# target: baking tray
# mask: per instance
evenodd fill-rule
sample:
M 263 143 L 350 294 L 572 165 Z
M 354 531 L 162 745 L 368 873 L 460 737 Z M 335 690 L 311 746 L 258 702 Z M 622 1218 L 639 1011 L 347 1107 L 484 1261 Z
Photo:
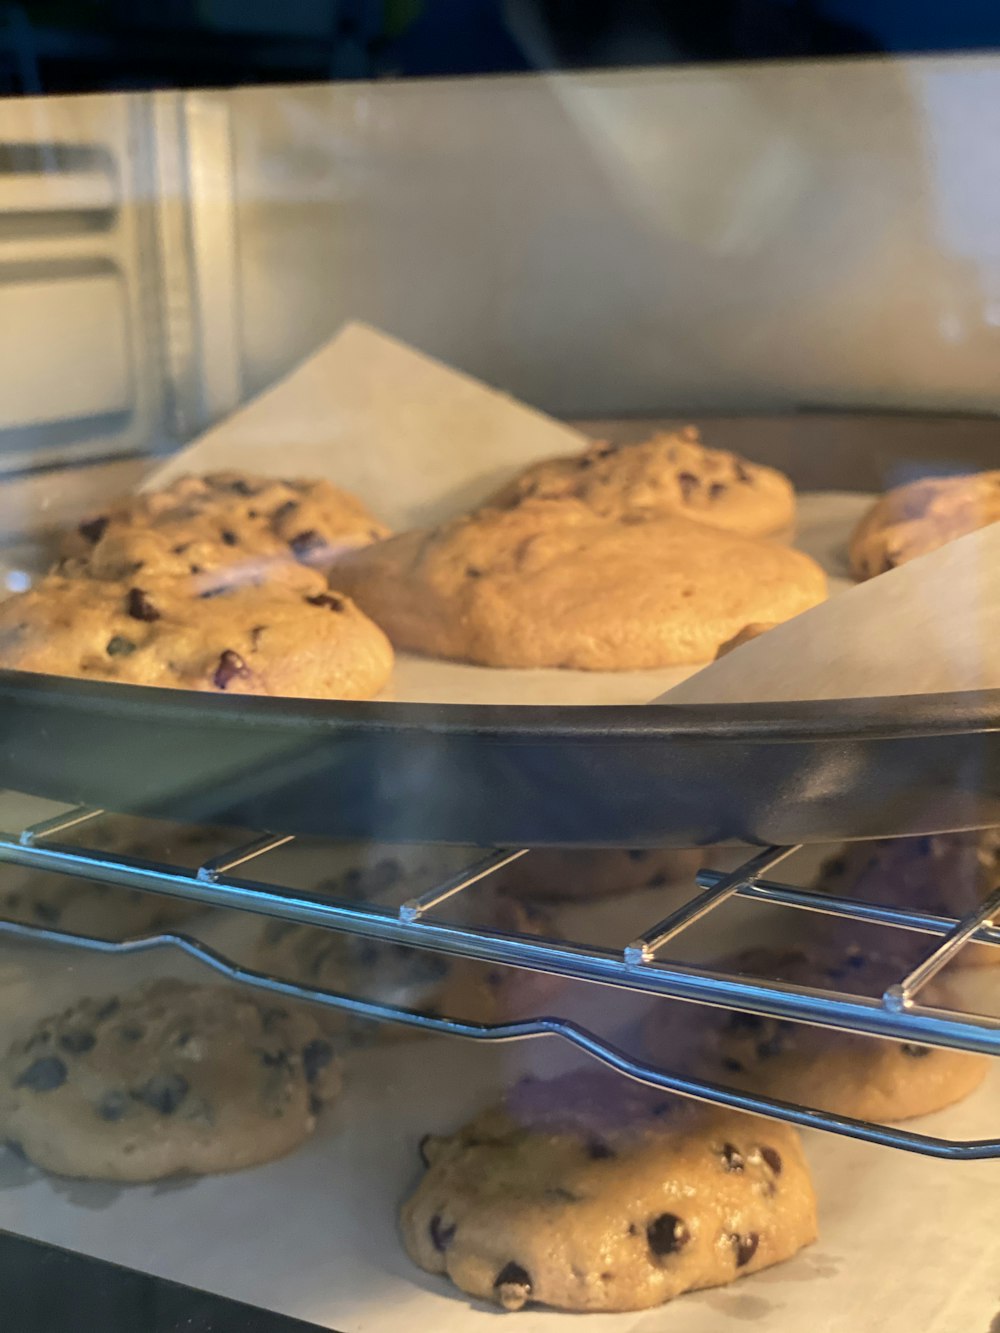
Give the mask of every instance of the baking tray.
M 512 685 L 503 702 L 313 701 L 221 696 L 0 672 L 0 784 L 54 800 L 179 820 L 220 821 L 261 830 L 338 837 L 492 845 L 667 845 L 824 842 L 1000 825 L 1000 691 L 779 704 L 667 705 L 553 703 L 564 683 L 566 699 L 580 699 L 585 673 L 549 673 L 545 695 L 519 694 L 518 673 L 478 673 Z M 713 444 L 736 447 L 760 461 L 785 463 L 799 486 L 852 486 L 864 457 L 863 485 L 872 485 L 872 458 L 888 483 L 912 471 L 987 464 L 1000 441 L 1000 424 L 985 420 L 889 417 L 810 414 L 802 417 L 701 422 Z M 636 437 L 666 422 L 587 423 L 589 431 L 620 439 Z M 475 669 L 439 664 L 450 680 L 474 679 Z

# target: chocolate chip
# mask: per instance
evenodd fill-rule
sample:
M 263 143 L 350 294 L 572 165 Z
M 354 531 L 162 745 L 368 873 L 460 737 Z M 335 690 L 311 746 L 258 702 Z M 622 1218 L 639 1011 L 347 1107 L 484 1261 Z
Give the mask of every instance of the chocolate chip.
M 261 1062 L 265 1067 L 272 1068 L 289 1067 L 290 1063 L 288 1053 L 284 1050 L 279 1050 L 276 1052 L 270 1052 L 264 1049 L 260 1049 L 256 1052 Z
M 782 1053 L 786 1047 L 785 1034 L 777 1030 L 768 1038 L 757 1043 L 756 1050 L 757 1056 L 761 1059 L 772 1058 Z
M 260 1015 L 261 1026 L 265 1032 L 273 1030 L 276 1026 L 288 1019 L 288 1010 L 275 1006 L 262 1009 Z M 273 941 L 279 939 L 291 929 L 295 928 L 293 924 L 281 922 L 275 925 L 282 927 L 280 934 L 275 933 L 268 936 Z
M 225 594 L 231 590 L 230 586 L 225 583 L 221 583 L 218 585 L 201 591 L 198 595 L 200 600 L 206 600 L 215 598 Z
M 650 1250 L 657 1257 L 663 1257 L 680 1251 L 690 1238 L 689 1230 L 681 1218 L 674 1214 L 666 1212 L 653 1219 L 647 1226 L 647 1238 Z
M 128 655 L 135 651 L 137 646 L 132 640 L 120 635 L 115 635 L 108 642 L 106 646 L 106 652 L 110 656 Z
M 333 1049 L 330 1043 L 320 1038 L 316 1038 L 309 1042 L 302 1050 L 302 1062 L 307 1081 L 314 1082 L 320 1072 L 330 1064 L 333 1058 Z
M 238 544 L 238 537 L 232 530 L 225 529 L 220 531 L 220 535 L 222 542 L 228 546 L 234 546 Z
M 739 1061 L 730 1057 L 725 1057 L 720 1062 L 723 1069 L 729 1072 L 736 1073 L 741 1073 L 745 1072 L 745 1066 Z
M 301 559 L 324 547 L 326 543 L 320 533 L 315 530 L 307 530 L 292 538 L 289 544 L 295 556 Z
M 38 900 L 32 906 L 32 911 L 34 916 L 40 921 L 46 924 L 54 925 L 59 921 L 61 914 L 60 909 L 54 905 L 46 902 L 43 900 Z
M 929 1056 L 932 1052 L 930 1047 L 908 1043 L 903 1043 L 901 1047 L 902 1052 L 908 1056 L 914 1058 L 923 1058 Z
M 257 493 L 257 488 L 251 485 L 243 479 L 237 478 L 228 482 L 227 487 L 231 492 L 246 497 L 252 496 Z
M 709 488 L 709 496 L 710 500 L 715 500 L 719 498 L 727 492 L 728 488 L 726 484 L 721 482 L 713 482 Z
M 695 474 L 687 472 L 681 472 L 677 474 L 677 479 L 681 492 L 683 501 L 689 500 L 693 494 L 700 486 L 700 480 Z
M 420 1139 L 418 1145 L 418 1154 L 422 1163 L 425 1168 L 429 1168 L 430 1164 L 430 1160 L 427 1154 L 427 1146 L 432 1137 L 430 1134 L 425 1134 Z
M 520 1310 L 532 1296 L 532 1281 L 527 1271 L 519 1265 L 509 1261 L 497 1275 L 494 1286 L 498 1301 L 503 1308 L 509 1311 Z
M 183 1076 L 178 1074 L 154 1075 L 147 1081 L 135 1096 L 144 1103 L 161 1114 L 168 1115 L 174 1113 L 186 1097 L 189 1090 L 189 1084 Z
M 723 1167 L 727 1172 L 740 1173 L 745 1170 L 745 1160 L 742 1154 L 734 1144 L 727 1142 L 722 1147 L 720 1151 Z
M 440 1214 L 436 1214 L 431 1217 L 429 1225 L 430 1238 L 436 1250 L 443 1253 L 453 1241 L 457 1228 L 456 1224 L 447 1225 L 443 1224 Z
M 602 1160 L 614 1158 L 616 1155 L 613 1149 L 603 1140 L 599 1138 L 592 1138 L 587 1145 L 587 1153 L 590 1158 L 594 1160 Z
M 758 1233 L 750 1232 L 745 1235 L 731 1234 L 729 1238 L 734 1248 L 737 1268 L 743 1267 L 753 1258 L 758 1248 L 760 1238 Z
M 734 461 L 734 469 L 737 479 L 744 484 L 750 484 L 753 480 L 753 475 L 747 467 L 742 461 L 738 459 Z
M 346 606 L 346 602 L 344 598 L 336 594 L 330 593 L 321 593 L 316 595 L 307 597 L 305 600 L 311 605 L 319 607 L 325 607 L 337 612 L 343 611 Z
M 271 522 L 279 522 L 297 510 L 299 506 L 299 502 L 292 500 L 287 500 L 276 509 L 271 516 Z
M 92 1049 L 96 1042 L 94 1033 L 84 1029 L 76 1029 L 64 1033 L 58 1038 L 58 1043 L 61 1048 L 71 1054 L 81 1054 Z
M 482 577 L 483 570 L 473 566 L 468 566 L 465 571 L 466 577 L 473 579 L 477 579 Z
M 121 1040 L 131 1042 L 137 1042 L 143 1039 L 145 1035 L 145 1030 L 141 1025 L 133 1024 L 126 1024 L 119 1029 L 119 1036 Z
M 181 555 L 189 549 L 190 543 L 181 543 L 172 547 L 172 553 L 179 555 Z
M 37 1092 L 51 1091 L 61 1086 L 67 1079 L 67 1065 L 57 1056 L 44 1056 L 35 1061 L 22 1072 L 14 1082 L 14 1087 L 26 1087 Z
M 99 1021 L 107 1018 L 114 1014 L 120 1007 L 120 1000 L 116 997 L 112 997 L 103 1003 L 95 1012 L 95 1016 Z
M 213 675 L 213 682 L 218 689 L 225 690 L 235 678 L 248 678 L 251 674 L 241 656 L 235 652 L 227 649 L 221 653 L 217 667 Z
M 184 1030 L 177 1035 L 174 1041 L 174 1045 L 178 1048 L 182 1048 L 188 1045 L 192 1038 L 193 1034 L 190 1030 Z
M 760 1156 L 776 1176 L 781 1174 L 783 1165 L 781 1155 L 773 1148 L 764 1144 L 760 1149 Z
M 138 588 L 131 588 L 127 596 L 126 610 L 128 615 L 140 621 L 152 622 L 160 618 L 160 613 L 144 592 Z
M 97 1107 L 97 1114 L 103 1119 L 110 1122 L 116 1122 L 124 1118 L 128 1105 L 128 1099 L 123 1092 L 113 1092 L 105 1095 Z
M 260 638 L 267 627 L 265 626 L 255 626 L 250 630 L 251 646 L 255 649 L 259 646 Z
M 79 534 L 92 544 L 96 545 L 104 534 L 110 519 L 106 516 L 99 516 L 92 519 L 81 522 L 78 527 Z

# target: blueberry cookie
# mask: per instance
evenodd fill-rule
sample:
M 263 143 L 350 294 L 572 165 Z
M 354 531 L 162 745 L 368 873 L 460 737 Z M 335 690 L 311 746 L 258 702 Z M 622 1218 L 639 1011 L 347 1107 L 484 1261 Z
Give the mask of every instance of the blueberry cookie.
M 0 1120 L 4 1136 L 18 1144 L 31 1162 L 65 1176 L 147 1182 L 181 1173 L 204 1174 L 236 1170 L 269 1161 L 289 1152 L 311 1135 L 320 1106 L 339 1092 L 340 1074 L 330 1045 L 308 1014 L 262 1000 L 234 987 L 193 986 L 166 979 L 104 1000 L 86 1000 L 38 1024 L 28 1038 L 15 1042 L 0 1064 Z
M 726 532 L 682 517 L 635 517 L 635 522 L 597 516 L 579 499 L 527 499 L 513 507 L 484 509 L 431 530 L 410 532 L 347 555 L 333 567 L 332 579 L 383 627 L 397 646 L 435 656 L 500 667 L 560 667 L 587 670 L 626 670 L 705 662 L 748 623 L 786 620 L 825 599 L 827 579 L 810 557 L 787 547 Z
M 327 698 L 366 698 L 378 692 L 390 675 L 393 653 L 383 633 L 346 597 L 328 590 L 307 593 L 279 584 L 227 588 L 210 596 L 193 597 L 176 586 L 145 587 L 49 576 L 24 593 L 0 602 L 0 666 L 18 670 L 189 690 Z
M 551 991 L 552 981 L 547 976 L 512 967 L 479 962 L 421 948 L 378 941 L 323 928 L 272 920 L 263 927 L 255 948 L 253 965 L 262 972 L 325 990 L 340 991 L 417 1010 L 478 1023 L 496 1023 L 528 1015 Z M 474 924 L 487 925 L 504 933 L 539 934 L 546 928 L 547 917 L 503 895 L 480 891 L 475 895 L 481 908 Z M 362 1040 L 397 1039 L 420 1031 L 400 1026 L 349 1019 L 332 1008 L 324 1023 L 336 1028 L 346 1027 Z M 381 879 L 382 885 L 395 868 L 397 884 L 406 871 L 390 858 L 382 858 L 369 872 L 369 880 Z M 471 925 L 460 901 L 454 910 Z
M 790 480 L 778 470 L 749 462 L 735 454 L 703 445 L 697 428 L 690 426 L 676 432 L 660 432 L 645 442 L 620 446 L 597 442 L 578 455 L 552 459 L 531 466 L 492 499 L 496 505 L 515 505 L 527 498 L 576 498 L 601 517 L 625 520 L 641 517 L 682 515 L 711 526 L 750 536 L 766 536 L 792 527 L 795 515 L 795 494 Z
M 297 584 L 296 564 L 327 566 L 338 552 L 383 538 L 389 532 L 356 497 L 324 480 L 283 480 L 236 472 L 216 472 L 201 476 L 183 476 L 164 489 L 124 497 L 84 520 L 63 538 L 58 573 L 114 580 L 178 577 L 206 580 L 225 569 L 231 581 L 244 582 L 265 576 Z
M 686 1072 L 711 1081 L 846 1116 L 880 1122 L 903 1120 L 938 1110 L 969 1095 L 984 1078 L 989 1062 L 986 1056 L 851 1034 L 772 1018 L 669 1001 L 657 1001 L 644 1022 L 644 1041 L 649 1057 L 673 1072 Z M 878 995 L 907 970 L 903 960 L 852 951 L 818 950 L 756 949 L 718 960 L 714 969 L 854 994 Z M 942 985 L 937 985 L 938 998 L 946 998 Z
M 850 539 L 849 554 L 852 573 L 861 580 L 878 575 L 934 550 L 957 538 L 1000 520 L 1000 469 L 963 476 L 925 478 L 894 488 L 881 497 L 862 519 Z
M 697 849 L 543 849 L 534 849 L 497 873 L 497 881 L 505 893 L 520 898 L 544 901 L 580 901 L 625 894 L 644 889 L 689 883 L 705 861 L 703 852 Z
M 462 1291 L 514 1311 L 532 1303 L 573 1311 L 629 1311 L 655 1306 L 688 1291 L 725 1284 L 789 1258 L 816 1238 L 816 1209 L 812 1184 L 796 1132 L 788 1126 L 672 1098 L 615 1077 L 589 1071 L 554 1080 L 519 1084 L 506 1099 L 451 1136 L 426 1138 L 420 1146 L 427 1173 L 401 1209 L 402 1234 L 409 1256 L 426 1272 L 446 1274 Z
M 976 909 L 1000 884 L 1000 829 L 991 829 L 972 832 L 851 843 L 822 865 L 814 887 L 838 896 L 891 907 L 907 907 L 943 916 L 961 917 Z M 1000 965 L 1000 947 L 974 943 L 963 948 L 956 961 L 960 966 Z M 839 932 L 856 942 L 860 939 L 864 928 L 855 923 L 844 923 Z M 914 934 L 912 951 L 915 955 L 927 953 L 930 937 Z

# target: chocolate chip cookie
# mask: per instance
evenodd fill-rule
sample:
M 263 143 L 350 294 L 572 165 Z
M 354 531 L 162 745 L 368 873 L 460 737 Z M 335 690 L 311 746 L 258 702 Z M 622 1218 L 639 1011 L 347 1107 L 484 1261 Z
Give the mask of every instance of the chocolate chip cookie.
M 499 1023 L 531 1014 L 551 991 L 553 981 L 545 975 L 507 966 L 490 964 L 415 947 L 384 942 L 317 927 L 273 920 L 263 926 L 255 950 L 252 965 L 265 973 L 315 987 L 398 1005 L 436 1016 L 445 1016 L 475 1023 Z M 507 933 L 541 934 L 548 923 L 546 916 L 501 894 L 479 892 L 480 908 L 474 923 Z M 324 1026 L 347 1029 L 360 1040 L 391 1040 L 419 1034 L 419 1029 L 353 1019 L 336 1010 L 324 1011 Z M 453 910 L 458 917 L 472 924 L 459 905 Z M 391 865 L 385 858 L 378 864 Z
M 808 556 L 780 545 L 719 530 L 679 516 L 628 521 L 598 517 L 579 499 L 531 499 L 509 508 L 488 508 L 427 531 L 410 532 L 346 556 L 335 565 L 331 578 L 386 630 L 396 646 L 435 656 L 500 667 L 559 667 L 607 672 L 711 661 L 720 646 L 751 622 L 785 620 L 825 599 L 826 575 Z
M 625 894 L 639 890 L 689 882 L 704 862 L 704 853 L 698 849 L 543 849 L 534 849 L 497 873 L 497 881 L 504 892 L 519 898 L 547 901 L 579 901 Z
M 427 1173 L 401 1210 L 402 1232 L 408 1254 L 425 1271 L 446 1274 L 462 1291 L 514 1311 L 532 1303 L 573 1311 L 629 1311 L 658 1305 L 687 1291 L 725 1284 L 791 1257 L 816 1237 L 816 1200 L 797 1134 L 788 1126 L 715 1108 L 701 1107 L 601 1073 L 584 1072 L 545 1082 L 526 1082 L 515 1087 L 501 1106 L 486 1111 L 454 1135 L 426 1138 L 420 1146 Z
M 1000 884 L 1000 828 L 979 831 L 852 843 L 823 863 L 813 887 L 843 897 L 891 907 L 904 907 L 948 917 L 961 917 L 976 909 Z M 1000 946 L 974 943 L 964 947 L 955 960 L 960 967 L 1000 965 Z M 838 932 L 855 942 L 864 934 L 864 926 L 844 921 Z M 931 941 L 927 935 L 911 936 L 914 959 L 927 952 Z
M 17 1143 L 31 1161 L 60 1175 L 124 1181 L 149 1181 L 181 1173 L 204 1174 L 241 1169 L 285 1155 L 311 1135 L 320 1106 L 339 1092 L 340 1072 L 331 1047 L 308 1014 L 257 999 L 236 987 L 192 986 L 166 979 L 107 999 L 83 1001 L 37 1025 L 30 1035 L 14 1044 L 0 1063 L 0 1123 L 4 1137 Z
M 101 513 L 88 517 L 64 537 L 57 573 L 75 577 L 152 582 L 161 578 L 190 580 L 200 587 L 217 586 L 223 573 L 225 581 L 240 583 L 277 579 L 304 588 L 309 582 L 301 577 L 300 564 L 326 566 L 341 551 L 378 540 L 389 532 L 357 498 L 324 480 L 284 480 L 234 472 L 216 472 L 201 476 L 183 476 L 165 489 L 120 498 Z
M 965 476 L 925 478 L 894 488 L 881 497 L 862 519 L 850 539 L 849 555 L 852 574 L 862 580 L 878 575 L 934 550 L 959 537 L 1000 520 L 1000 469 Z
M 984 1056 L 845 1033 L 752 1014 L 657 1000 L 644 1023 L 644 1041 L 650 1057 L 668 1069 L 840 1115 L 881 1122 L 903 1120 L 938 1110 L 969 1095 L 983 1079 L 990 1061 Z M 907 971 L 904 960 L 847 950 L 815 950 L 754 949 L 716 961 L 714 969 L 848 993 L 876 995 Z M 939 983 L 937 996 L 946 996 Z
M 324 588 L 308 594 L 280 584 L 227 588 L 196 598 L 174 585 L 141 586 L 51 576 L 42 579 L 30 590 L 0 603 L 0 666 L 18 670 L 201 691 L 327 698 L 366 698 L 378 692 L 390 675 L 393 654 L 385 636 L 348 598 Z
M 596 442 L 579 455 L 555 458 L 531 466 L 494 497 L 492 504 L 515 505 L 527 498 L 576 498 L 601 517 L 619 519 L 681 515 L 715 527 L 750 536 L 766 536 L 792 527 L 795 515 L 794 487 L 786 476 L 775 469 L 755 464 L 732 453 L 702 445 L 697 427 L 689 426 L 677 432 L 660 432 L 645 442 L 618 446 Z

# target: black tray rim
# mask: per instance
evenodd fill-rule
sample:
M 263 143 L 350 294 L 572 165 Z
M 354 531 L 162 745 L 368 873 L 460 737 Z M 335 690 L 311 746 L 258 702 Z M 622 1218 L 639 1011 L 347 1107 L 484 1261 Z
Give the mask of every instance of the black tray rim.
M 511 705 L 415 703 L 380 700 L 358 701 L 215 694 L 0 669 L 0 705 L 24 703 L 146 720 L 196 720 L 211 725 L 344 734 L 421 732 L 426 734 L 482 736 L 497 741 L 535 743 L 549 738 L 564 741 L 638 740 L 653 743 L 692 741 L 797 743 L 859 739 L 900 739 L 1000 732 L 1000 689 L 768 703 L 605 705 Z

